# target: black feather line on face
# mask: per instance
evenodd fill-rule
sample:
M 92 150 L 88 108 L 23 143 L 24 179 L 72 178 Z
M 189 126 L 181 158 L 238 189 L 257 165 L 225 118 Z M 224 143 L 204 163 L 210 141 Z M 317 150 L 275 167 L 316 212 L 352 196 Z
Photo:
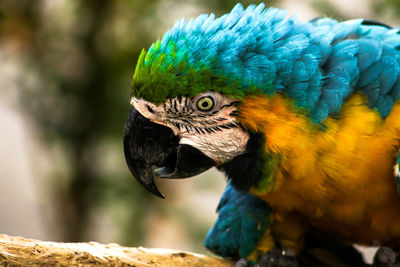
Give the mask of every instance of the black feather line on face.
M 230 161 L 218 167 L 219 170 L 224 172 L 228 178 L 232 181 L 233 186 L 240 190 L 245 191 L 249 191 L 252 186 L 257 184 L 262 177 L 262 173 L 261 172 L 263 164 L 262 150 L 261 150 L 264 146 L 264 138 L 262 134 L 258 133 L 251 133 L 250 138 L 247 144 L 245 153 L 237 156 Z
M 229 129 L 241 127 L 239 123 L 233 121 L 225 124 L 217 124 L 221 122 L 227 121 L 229 119 L 215 115 L 221 111 L 226 108 L 238 105 L 241 102 L 237 101 L 233 101 L 220 107 L 216 110 L 204 114 L 196 112 L 197 113 L 193 114 L 195 111 L 192 106 L 192 100 L 187 97 L 177 97 L 167 100 L 169 101 L 163 104 L 164 110 L 167 112 L 169 119 L 166 120 L 181 131 L 183 130 L 200 135 L 209 134 Z M 232 112 L 230 115 L 234 113 Z
M 230 124 L 216 125 L 218 126 L 208 127 L 198 127 L 191 125 L 190 128 L 191 129 L 193 128 L 195 132 L 196 132 L 199 134 L 206 134 L 205 131 L 210 134 L 213 133 L 220 131 L 222 131 L 225 129 L 239 128 L 241 126 L 234 123 L 228 123 Z
M 230 129 L 231 127 L 227 125 L 220 125 L 219 127 L 223 129 Z
M 237 101 L 233 101 L 228 104 L 221 106 L 219 109 L 215 110 L 214 111 L 209 114 L 212 115 L 213 115 L 217 113 L 223 109 L 229 107 L 238 105 L 241 102 Z
M 239 111 L 237 110 L 233 110 L 229 115 L 229 116 L 238 117 L 239 115 Z
M 171 123 L 181 131 L 184 127 L 187 132 L 195 132 L 200 135 L 201 133 L 202 135 L 206 134 L 206 132 L 210 134 L 213 133 L 234 128 L 241 128 L 241 125 L 237 122 L 232 122 L 225 124 L 217 125 L 209 127 L 204 127 L 194 126 L 189 120 L 185 119 L 181 119 L 181 120 L 186 123 L 175 122 L 177 121 L 171 121 Z M 209 125 L 211 123 L 204 123 L 205 125 Z
M 191 124 L 192 122 L 187 119 L 183 118 L 180 118 L 180 120 L 186 123 Z
M 173 108 L 176 113 L 178 113 L 177 105 L 177 101 L 175 98 L 173 101 Z

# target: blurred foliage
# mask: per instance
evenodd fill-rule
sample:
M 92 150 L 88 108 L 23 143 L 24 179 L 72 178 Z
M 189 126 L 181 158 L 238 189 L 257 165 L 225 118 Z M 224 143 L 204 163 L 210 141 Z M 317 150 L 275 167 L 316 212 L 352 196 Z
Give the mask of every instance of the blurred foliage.
M 204 1 L 199 1 L 202 5 L 208 9 L 207 13 L 213 12 L 216 16 L 220 16 L 228 12 L 239 2 L 245 7 L 251 4 L 254 4 L 267 3 L 268 6 L 276 6 L 279 2 L 279 0 L 270 0 L 266 1 L 254 0 L 244 0 L 240 1 L 234 0 L 220 0 L 216 1 L 210 0 L 206 0 Z
M 349 17 L 345 16 L 333 3 L 325 0 L 316 0 L 312 1 L 311 5 L 320 15 L 321 16 L 333 18 L 340 21 L 349 19 Z
M 52 180 L 61 224 L 59 231 L 64 231 L 63 241 L 83 241 L 90 230 L 93 211 L 101 209 L 114 210 L 120 230 L 118 241 L 125 245 L 140 245 L 145 241 L 146 219 L 153 214 L 168 216 L 162 209 L 159 201 L 139 187 L 127 171 L 108 171 L 102 166 L 110 150 L 104 149 L 104 144 L 111 144 L 122 155 L 122 135 L 124 124 L 129 107 L 129 86 L 135 63 L 142 48 L 147 47 L 164 31 L 172 25 L 163 25 L 166 20 L 161 6 L 177 6 L 189 3 L 183 0 L 169 1 L 154 0 L 116 1 L 95 0 L 83 1 L 21 1 L 5 0 L 0 3 L 0 42 L 23 62 L 22 76 L 19 82 L 21 106 L 40 130 L 45 144 L 49 146 L 56 145 L 62 147 L 67 167 L 67 173 L 55 172 Z M 189 2 L 201 12 L 214 12 L 218 15 L 228 12 L 237 2 L 232 0 L 210 1 L 193 1 Z M 194 218 L 184 210 L 177 210 L 182 218 L 187 221 L 187 233 L 196 240 L 204 238 L 207 228 L 198 224 Z M 242 1 L 245 6 L 252 2 L 258 3 L 262 1 Z
M 400 26 L 400 17 L 398 15 L 400 12 L 400 1 L 398 0 L 376 0 L 374 1 L 373 2 L 373 6 L 374 10 L 377 14 L 378 15 L 382 16 L 389 17 L 398 23 L 399 23 L 397 26 Z
M 127 170 L 111 169 L 116 165 L 112 160 L 107 164 L 110 156 L 122 161 L 122 135 L 125 119 L 129 109 L 129 88 L 135 64 L 141 49 L 147 47 L 171 26 L 167 16 L 181 17 L 174 9 L 182 5 L 195 6 L 196 14 L 213 12 L 218 16 L 230 11 L 238 0 L 168 0 L 145 0 L 123 1 L 89 0 L 85 1 L 51 0 L 32 1 L 28 0 L 1 0 L 0 5 L 0 45 L 24 63 L 19 82 L 21 106 L 40 130 L 45 143 L 50 147 L 55 144 L 62 147 L 68 171 L 64 173 L 56 172 L 52 178 L 60 220 L 60 230 L 64 229 L 64 241 L 83 241 L 90 230 L 92 214 L 101 208 L 114 212 L 120 229 L 117 242 L 126 245 L 143 245 L 151 216 L 171 216 L 160 204 L 161 202 L 138 186 Z M 200 248 L 207 229 L 183 209 L 177 209 L 173 214 L 180 214 L 189 235 Z M 340 19 L 346 18 L 332 2 L 317 0 L 311 4 L 321 14 Z M 400 0 L 376 0 L 374 5 L 378 13 L 390 11 L 397 15 L 400 11 Z M 243 0 L 242 4 L 246 6 L 251 3 L 257 4 L 264 1 Z M 268 6 L 279 6 L 280 0 L 267 1 Z M 180 188 L 168 187 L 171 192 Z
M 134 63 L 143 44 L 149 43 L 152 38 L 150 25 L 143 25 L 151 19 L 152 10 L 157 1 L 119 1 L 67 1 L 61 2 L 29 1 L 1 1 L 0 10 L 3 15 L 0 26 L 2 38 L 15 38 L 20 44 L 19 52 L 23 52 L 27 78 L 20 81 L 22 106 L 38 125 L 47 143 L 60 142 L 66 150 L 70 175 L 67 188 L 58 188 L 61 221 L 65 223 L 65 240 L 72 241 L 82 240 L 87 227 L 88 211 L 106 196 L 107 191 L 115 192 L 116 196 L 130 201 L 143 200 L 149 197 L 136 187 L 128 176 L 118 179 L 107 177 L 97 171 L 103 156 L 97 153 L 96 148 L 102 141 L 109 139 L 120 141 L 126 114 L 128 110 L 128 89 Z M 140 238 L 140 226 L 133 224 L 130 229 L 133 236 Z M 146 211 L 139 209 L 132 209 L 132 216 L 139 217 Z M 120 32 L 114 31 L 113 27 L 122 27 Z M 141 12 L 129 13 L 128 10 L 141 10 Z M 125 21 L 120 22 L 120 16 L 124 17 Z M 137 25 L 133 29 L 128 25 Z

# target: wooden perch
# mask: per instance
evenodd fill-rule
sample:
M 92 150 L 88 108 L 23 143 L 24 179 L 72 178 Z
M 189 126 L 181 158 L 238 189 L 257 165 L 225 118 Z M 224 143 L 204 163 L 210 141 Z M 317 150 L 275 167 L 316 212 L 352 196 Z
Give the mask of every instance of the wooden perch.
M 195 266 L 199 267 L 204 266 L 227 267 L 231 267 L 235 264 L 227 260 L 224 260 L 193 253 L 163 249 L 156 249 L 124 247 L 117 244 L 101 244 L 96 242 L 76 243 L 48 242 L 4 235 L 0 235 L 0 266 L 83 266 L 133 266 L 138 267 L 161 266 L 166 267 Z

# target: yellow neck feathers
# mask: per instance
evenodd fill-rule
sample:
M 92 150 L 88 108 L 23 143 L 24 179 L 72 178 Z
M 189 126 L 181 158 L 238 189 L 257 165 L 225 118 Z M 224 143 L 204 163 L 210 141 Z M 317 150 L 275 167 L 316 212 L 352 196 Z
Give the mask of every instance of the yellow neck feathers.
M 264 133 L 266 139 L 265 144 L 265 150 L 269 153 L 279 155 L 280 162 L 275 174 L 275 188 L 283 184 L 278 181 L 281 177 L 286 180 L 295 180 L 307 177 L 313 183 L 317 190 L 326 191 L 326 179 L 346 180 L 357 174 L 352 173 L 355 168 L 364 169 L 369 169 L 370 160 L 376 158 L 392 169 L 399 145 L 400 127 L 400 109 L 400 105 L 395 105 L 391 114 L 384 121 L 377 111 L 372 110 L 368 107 L 367 102 L 361 95 L 355 94 L 348 99 L 337 116 L 330 116 L 323 122 L 324 128 L 311 122 L 304 111 L 295 107 L 292 101 L 283 95 L 278 94 L 270 97 L 262 96 L 248 97 L 240 108 L 240 122 L 248 130 Z
M 269 203 L 278 215 L 287 214 L 293 211 L 305 216 L 314 226 L 336 234 L 352 242 L 369 244 L 375 239 L 379 239 L 382 243 L 391 242 L 394 236 L 398 241 L 400 237 L 400 200 L 393 171 L 400 145 L 400 103 L 395 104 L 389 116 L 384 120 L 376 110 L 369 109 L 366 98 L 358 94 L 353 94 L 342 107 L 339 114 L 327 118 L 323 123 L 324 128 L 314 124 L 308 119 L 307 114 L 296 108 L 292 102 L 283 95 L 277 95 L 269 97 L 257 96 L 247 98 L 240 108 L 240 123 L 249 130 L 265 134 L 265 150 L 269 153 L 277 155 L 279 161 L 273 173 L 274 181 L 273 187 L 263 191 L 254 188 L 251 192 Z

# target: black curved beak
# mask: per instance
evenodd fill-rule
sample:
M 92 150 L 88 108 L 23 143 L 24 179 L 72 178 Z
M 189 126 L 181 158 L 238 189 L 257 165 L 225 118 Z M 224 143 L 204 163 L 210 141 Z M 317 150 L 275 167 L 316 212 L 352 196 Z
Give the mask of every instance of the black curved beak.
M 152 193 L 161 198 L 165 198 L 159 191 L 154 181 L 154 175 L 160 178 L 187 178 L 198 174 L 214 166 L 215 162 L 200 151 L 192 146 L 179 144 L 179 137 L 175 136 L 173 132 L 170 128 L 152 122 L 143 116 L 134 108 L 132 108 L 125 125 L 124 134 L 124 153 L 127 164 L 132 174 L 139 183 Z

